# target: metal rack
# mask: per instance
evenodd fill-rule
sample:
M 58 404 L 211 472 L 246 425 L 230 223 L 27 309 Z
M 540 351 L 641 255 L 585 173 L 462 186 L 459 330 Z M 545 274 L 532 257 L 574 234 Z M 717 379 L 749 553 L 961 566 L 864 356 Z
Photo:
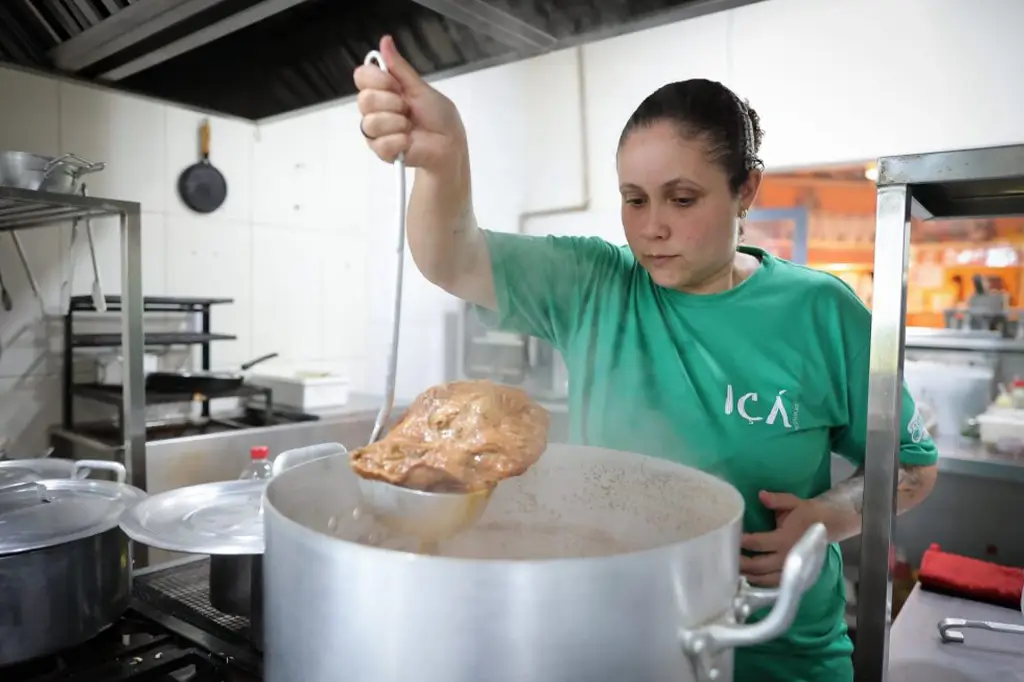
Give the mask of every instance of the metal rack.
M 141 207 L 138 203 L 72 194 L 58 194 L 0 186 L 0 232 L 45 227 L 77 219 L 97 219 L 116 216 L 120 218 L 121 248 L 121 290 L 124 301 L 121 320 L 121 342 L 126 370 L 121 402 L 123 414 L 124 461 L 131 483 L 141 486 L 146 479 L 145 426 L 143 368 L 143 318 L 141 228 Z
M 121 347 L 122 335 L 107 333 L 74 333 L 74 321 L 76 313 L 98 313 L 91 295 L 72 296 L 64 322 L 64 367 L 62 383 L 62 427 L 70 432 L 75 430 L 73 398 L 77 396 L 116 405 L 121 405 L 122 387 L 87 383 L 75 383 L 73 378 L 74 350 L 84 348 Z M 142 300 L 142 313 L 177 313 L 199 316 L 199 331 L 143 332 L 143 346 L 201 346 L 201 370 L 208 371 L 211 367 L 211 341 L 236 340 L 236 335 L 216 333 L 211 329 L 211 309 L 214 305 L 234 303 L 232 298 L 146 296 Z M 270 390 L 244 385 L 236 389 L 205 396 L 191 394 L 146 392 L 144 405 L 202 400 L 202 416 L 210 417 L 210 399 L 261 395 L 271 405 Z M 121 296 L 105 296 L 106 312 L 121 313 L 125 307 Z M 123 415 L 119 415 L 118 423 L 124 423 Z
M 1024 215 L 1024 145 L 884 158 L 878 163 L 873 315 L 871 337 L 865 484 L 857 622 L 857 644 L 854 656 L 856 682 L 883 682 L 887 677 L 891 591 L 890 556 L 896 509 L 896 478 L 901 428 L 900 424 L 906 323 L 907 277 L 911 215 L 919 219 L 985 217 Z

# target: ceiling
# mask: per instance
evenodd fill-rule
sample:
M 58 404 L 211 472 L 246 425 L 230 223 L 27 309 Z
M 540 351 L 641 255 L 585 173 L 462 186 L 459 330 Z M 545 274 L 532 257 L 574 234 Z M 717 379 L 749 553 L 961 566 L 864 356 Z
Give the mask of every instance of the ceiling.
M 0 0 L 0 62 L 60 74 L 223 114 L 259 120 L 354 95 L 351 72 L 385 32 L 394 35 L 398 46 L 421 73 L 430 76 L 452 75 L 528 57 L 598 39 L 746 5 L 762 0 L 381 0 L 358 2 L 351 0 Z

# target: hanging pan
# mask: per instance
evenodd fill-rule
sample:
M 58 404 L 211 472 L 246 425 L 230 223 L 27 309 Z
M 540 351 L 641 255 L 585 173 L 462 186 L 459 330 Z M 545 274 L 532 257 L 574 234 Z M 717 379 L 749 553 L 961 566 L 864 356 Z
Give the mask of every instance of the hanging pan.
M 210 161 L 210 121 L 205 119 L 200 129 L 201 160 L 183 171 L 179 178 L 178 185 L 179 194 L 185 205 L 196 212 L 206 214 L 211 213 L 219 208 L 227 197 L 227 184 L 223 175 Z

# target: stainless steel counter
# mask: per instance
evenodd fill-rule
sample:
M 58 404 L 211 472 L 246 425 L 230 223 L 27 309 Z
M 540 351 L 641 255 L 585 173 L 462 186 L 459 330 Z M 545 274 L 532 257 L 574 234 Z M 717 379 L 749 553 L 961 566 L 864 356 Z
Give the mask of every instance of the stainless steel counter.
M 1005 338 L 994 332 L 922 328 L 906 328 L 906 349 L 950 350 L 980 352 L 1024 353 L 1024 339 Z
M 259 445 L 268 446 L 272 457 L 282 451 L 296 447 L 324 442 L 339 442 L 350 448 L 364 444 L 369 437 L 382 398 L 354 393 L 346 406 L 315 411 L 318 420 L 287 423 L 157 440 L 147 443 L 145 479 L 134 483 L 152 494 L 189 485 L 235 478 L 248 460 L 250 447 Z M 123 455 L 117 447 L 56 428 L 52 433 L 52 444 L 59 449 L 71 447 L 71 453 L 60 451 L 58 455 L 75 458 L 120 459 Z M 397 404 L 393 415 L 400 415 L 405 406 Z
M 1024 482 L 1024 456 L 1007 455 L 993 451 L 978 440 L 955 436 L 940 437 L 935 438 L 940 457 L 939 466 L 941 472 L 1019 482 Z
M 371 395 L 353 394 L 346 406 L 315 411 L 318 420 L 243 429 L 148 442 L 146 446 L 146 479 L 142 487 L 153 494 L 192 485 L 236 478 L 248 461 L 250 448 L 254 446 L 267 446 L 272 457 L 288 449 L 325 442 L 338 442 L 351 449 L 366 444 L 383 398 Z M 123 455 L 115 448 L 54 430 L 51 441 L 71 448 L 72 452 L 59 454 L 79 459 L 98 458 L 118 459 Z M 178 558 L 182 555 L 151 549 L 148 557 L 142 556 L 139 565 L 150 565 Z M 407 406 L 397 403 L 393 413 L 397 418 Z
M 944 618 L 953 617 L 1024 625 L 1024 616 L 1018 611 L 923 591 L 918 584 L 903 606 L 890 631 L 888 682 L 1010 682 L 1024 680 L 1024 637 L 974 630 L 965 631 L 965 643 L 942 643 L 936 625 Z

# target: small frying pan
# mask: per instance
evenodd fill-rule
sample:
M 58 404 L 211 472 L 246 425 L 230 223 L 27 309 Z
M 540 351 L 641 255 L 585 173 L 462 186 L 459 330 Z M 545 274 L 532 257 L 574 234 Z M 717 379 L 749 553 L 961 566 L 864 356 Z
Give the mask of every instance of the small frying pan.
M 210 161 L 210 120 L 205 120 L 200 129 L 201 160 L 184 170 L 178 180 L 178 190 L 182 201 L 195 212 L 206 214 L 211 213 L 219 208 L 227 197 L 227 184 L 223 175 Z
M 278 353 L 271 353 L 252 360 L 242 365 L 237 372 L 155 372 L 148 374 L 145 378 L 145 390 L 160 393 L 198 393 L 209 396 L 225 393 L 238 389 L 243 383 L 245 378 L 242 373 L 254 366 L 278 356 Z

